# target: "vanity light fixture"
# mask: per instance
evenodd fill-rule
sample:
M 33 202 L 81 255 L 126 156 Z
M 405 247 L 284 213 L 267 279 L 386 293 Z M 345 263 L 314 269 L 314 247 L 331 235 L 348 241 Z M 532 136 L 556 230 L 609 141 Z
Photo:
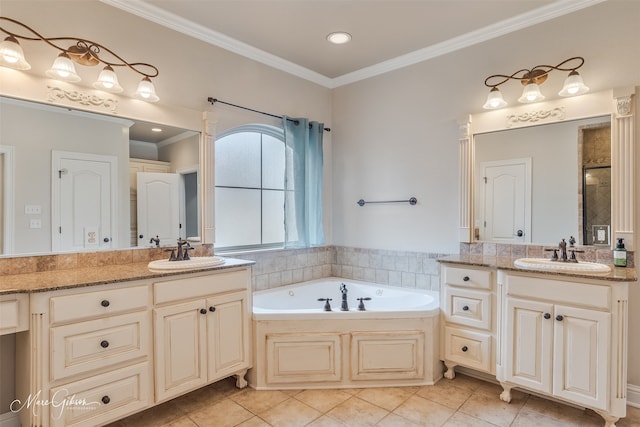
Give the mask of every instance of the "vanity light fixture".
M 541 101 L 545 99 L 540 90 L 540 85 L 545 82 L 550 72 L 554 70 L 565 71 L 570 72 L 564 83 L 563 89 L 559 92 L 559 96 L 571 96 L 580 95 L 586 93 L 589 89 L 584 83 L 581 77 L 577 71 L 584 63 L 584 58 L 580 57 L 572 57 L 555 66 L 547 65 L 537 65 L 530 69 L 522 69 L 517 71 L 510 75 L 496 74 L 486 78 L 484 84 L 491 89 L 486 102 L 482 107 L 486 109 L 494 109 L 501 108 L 507 105 L 499 89 L 499 86 L 511 80 L 518 80 L 525 86 L 522 95 L 518 100 L 520 103 L 529 103 Z
M 32 67 L 26 60 L 18 39 L 30 41 L 42 41 L 61 52 L 55 60 L 51 68 L 44 73 L 49 77 L 69 82 L 77 82 L 81 80 L 80 76 L 76 73 L 75 64 L 87 66 L 105 65 L 92 87 L 112 93 L 119 93 L 123 91 L 113 67 L 126 67 L 143 77 L 133 97 L 149 102 L 156 102 L 160 99 L 156 94 L 151 78 L 158 77 L 159 71 L 155 66 L 145 63 L 129 63 L 108 48 L 95 42 L 81 38 L 59 37 L 46 38 L 25 24 L 10 18 L 0 16 L 0 21 L 6 21 L 21 27 L 32 34 L 28 36 L 20 35 L 0 26 L 0 31 L 8 35 L 0 45 L 0 66 L 21 70 L 28 70 Z M 72 44 L 66 49 L 58 45 L 61 42 Z

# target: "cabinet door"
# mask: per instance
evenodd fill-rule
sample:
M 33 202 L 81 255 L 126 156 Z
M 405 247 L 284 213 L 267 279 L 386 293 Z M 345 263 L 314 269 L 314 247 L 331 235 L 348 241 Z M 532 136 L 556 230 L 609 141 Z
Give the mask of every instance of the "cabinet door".
M 505 321 L 506 338 L 503 343 L 506 369 L 505 377 L 507 381 L 527 387 L 531 389 L 551 394 L 552 388 L 552 380 L 553 328 L 554 324 L 552 304 L 507 297 L 505 307 L 506 312 Z
M 553 391 L 555 395 L 586 406 L 607 410 L 608 394 L 607 380 L 609 367 L 610 313 L 557 305 L 555 310 L 554 331 L 555 336 L 554 341 L 555 352 L 554 359 L 554 384 Z
M 249 367 L 249 350 L 250 346 L 249 337 L 249 326 L 250 320 L 248 312 L 246 292 L 242 291 L 222 296 L 207 299 L 207 304 L 208 368 L 208 380 L 212 381 L 240 371 Z
M 206 314 L 200 312 L 206 308 L 204 299 L 191 302 L 160 308 L 154 310 L 156 335 L 155 340 L 156 401 L 162 401 L 203 385 L 207 382 L 206 371 Z

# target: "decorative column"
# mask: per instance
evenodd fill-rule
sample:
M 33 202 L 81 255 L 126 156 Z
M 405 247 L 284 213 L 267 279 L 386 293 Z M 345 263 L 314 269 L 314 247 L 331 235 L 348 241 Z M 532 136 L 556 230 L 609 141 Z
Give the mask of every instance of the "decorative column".
M 202 219 L 202 243 L 213 244 L 215 235 L 215 223 L 214 219 L 215 207 L 214 203 L 215 193 L 215 145 L 214 147 L 217 121 L 216 113 L 207 110 L 203 114 L 203 126 L 202 141 L 200 145 L 200 172 L 201 180 L 200 185 L 202 197 L 201 198 L 200 216 Z
M 471 175 L 473 171 L 473 149 L 471 129 L 471 117 L 467 116 L 464 122 L 459 122 L 459 193 L 459 242 L 472 243 L 473 224 L 471 223 L 473 215 L 473 205 L 472 182 Z
M 633 103 L 634 87 L 614 90 L 614 113 L 612 119 L 612 169 L 613 173 L 612 180 L 612 218 L 613 244 L 615 244 L 618 238 L 624 238 L 625 245 L 628 250 L 635 250 L 634 213 L 636 186 L 635 155 L 635 115 Z

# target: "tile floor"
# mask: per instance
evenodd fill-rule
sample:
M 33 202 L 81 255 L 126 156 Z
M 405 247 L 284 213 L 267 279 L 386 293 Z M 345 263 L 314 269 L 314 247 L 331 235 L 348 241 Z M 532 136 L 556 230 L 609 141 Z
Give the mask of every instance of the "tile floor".
M 513 399 L 510 404 L 500 401 L 499 394 L 502 389 L 497 385 L 459 374 L 453 381 L 442 379 L 434 386 L 414 387 L 320 390 L 257 391 L 248 388 L 241 390 L 235 389 L 235 379 L 226 379 L 110 425 L 110 427 L 212 427 L 238 426 L 245 427 L 300 427 L 380 426 L 385 427 L 436 426 L 456 427 L 531 426 L 539 427 L 584 426 L 604 426 L 604 420 L 593 412 L 578 409 L 517 391 L 512 391 Z M 618 427 L 640 426 L 640 409 L 628 406 L 627 417 L 617 423 Z

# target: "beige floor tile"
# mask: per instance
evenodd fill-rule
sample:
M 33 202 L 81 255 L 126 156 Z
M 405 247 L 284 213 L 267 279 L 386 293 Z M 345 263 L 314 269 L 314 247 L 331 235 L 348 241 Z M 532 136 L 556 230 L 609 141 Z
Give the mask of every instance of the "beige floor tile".
M 626 417 L 620 420 L 616 425 L 620 427 L 640 426 L 640 408 L 630 407 L 632 406 L 627 406 L 627 412 Z
M 270 427 L 270 424 L 269 424 L 259 417 L 255 416 L 237 425 L 237 427 Z
M 506 427 L 511 424 L 524 404 L 525 400 L 513 399 L 510 404 L 500 400 L 498 395 L 493 395 L 482 392 L 476 392 L 460 407 L 459 411 L 466 414 L 497 425 Z
M 155 427 L 168 424 L 181 418 L 186 415 L 186 412 L 172 400 L 126 418 L 117 422 L 113 427 L 142 427 Z
M 317 410 L 323 413 L 327 412 L 334 407 L 350 398 L 352 395 L 340 390 L 313 390 L 306 390 L 294 396 L 297 399 Z
M 305 390 L 300 389 L 297 389 L 293 390 L 280 390 L 284 393 L 290 396 L 294 396 L 300 393 Z
M 435 384 L 435 387 L 439 387 L 449 385 L 454 385 L 458 387 L 466 390 L 475 391 L 479 387 L 485 383 L 485 381 L 476 378 L 461 374 L 456 374 L 456 376 L 453 380 L 449 380 L 444 378 L 439 381 Z
M 258 415 L 274 407 L 290 398 L 287 394 L 280 391 L 270 391 L 260 390 L 246 389 L 239 393 L 235 394 L 229 398 L 253 413 Z
M 453 415 L 455 411 L 445 406 L 415 395 L 408 399 L 394 411 L 395 414 L 403 417 L 423 426 L 440 426 Z
M 442 427 L 496 427 L 495 425 L 481 420 L 477 418 L 471 416 L 460 412 L 456 412 Z M 544 427 L 542 425 L 537 427 Z
M 421 427 L 421 425 L 409 420 L 394 413 L 390 413 L 379 422 L 376 426 L 379 427 Z
M 241 392 L 241 390 L 236 388 L 234 379 L 225 379 L 189 393 L 172 400 L 177 405 L 186 413 L 192 413 L 212 404 L 225 399 L 237 393 Z
M 266 411 L 260 414 L 261 418 L 274 427 L 294 427 L 305 426 L 322 415 L 322 413 L 299 401 L 293 398 L 289 398 L 289 399 Z
M 559 403 L 559 402 L 531 395 L 523 407 L 522 412 L 528 413 L 532 412 L 546 416 L 563 422 L 567 425 L 579 426 L 585 416 L 584 410 Z
M 573 423 L 567 423 L 567 421 L 561 420 L 536 412 L 530 411 L 523 409 L 518 414 L 511 425 L 513 427 L 537 427 L 541 426 L 550 427 L 564 427 L 577 425 Z
M 323 415 L 315 420 L 311 423 L 306 426 L 308 427 L 349 427 L 348 425 L 327 415 Z
M 200 427 L 220 427 L 235 426 L 255 416 L 250 412 L 230 399 L 225 399 L 202 409 L 189 415 L 192 420 Z
M 446 406 L 452 409 L 457 410 L 474 392 L 466 388 L 462 388 L 456 385 L 455 381 L 452 381 L 438 387 L 430 386 L 426 386 L 422 387 L 417 391 L 416 395 Z
M 357 396 L 353 396 L 334 408 L 327 413 L 330 417 L 335 418 L 351 427 L 360 426 L 369 426 L 374 425 L 386 416 L 389 412 L 377 406 L 358 398 Z
M 162 427 L 198 427 L 196 423 L 191 420 L 188 416 L 185 416 L 168 424 L 163 425 Z
M 392 411 L 404 402 L 410 397 L 418 391 L 419 387 L 387 387 L 383 388 L 369 388 L 361 390 L 356 396 L 361 399 L 371 403 L 389 411 Z

